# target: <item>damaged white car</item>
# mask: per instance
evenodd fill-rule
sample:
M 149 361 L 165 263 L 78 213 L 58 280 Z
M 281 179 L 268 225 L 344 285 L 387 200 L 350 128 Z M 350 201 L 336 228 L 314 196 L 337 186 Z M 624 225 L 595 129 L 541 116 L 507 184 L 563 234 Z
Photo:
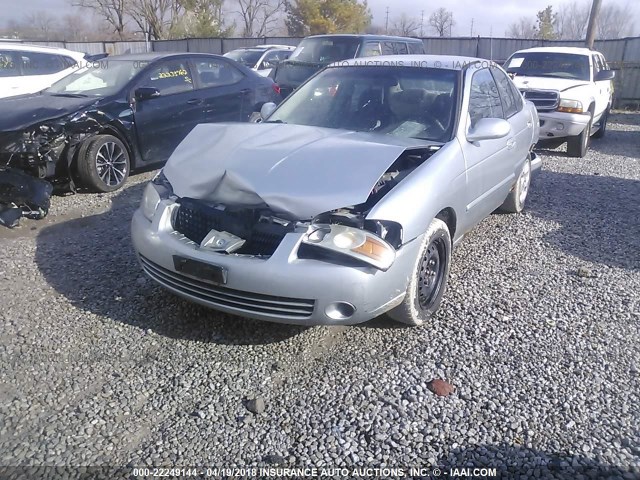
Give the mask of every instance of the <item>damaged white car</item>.
M 423 324 L 437 309 L 445 292 L 453 247 L 467 231 L 497 208 L 519 213 L 523 208 L 533 172 L 540 167 L 540 161 L 531 151 L 538 138 L 539 126 L 535 107 L 524 99 L 501 68 L 473 58 L 422 55 L 351 60 L 333 64 L 306 82 L 273 112 L 274 105 L 264 105 L 262 124 L 203 124 L 196 127 L 177 148 L 162 171 L 146 188 L 141 204 L 132 221 L 132 240 L 145 273 L 175 294 L 215 309 L 257 319 L 296 324 L 358 324 L 385 313 L 399 321 L 413 325 Z

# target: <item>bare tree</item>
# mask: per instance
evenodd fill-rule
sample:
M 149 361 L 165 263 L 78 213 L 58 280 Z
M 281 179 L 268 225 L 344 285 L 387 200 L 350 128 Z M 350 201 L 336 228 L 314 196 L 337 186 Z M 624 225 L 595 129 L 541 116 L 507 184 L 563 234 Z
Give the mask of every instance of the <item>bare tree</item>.
M 95 14 L 106 22 L 111 26 L 118 39 L 125 39 L 125 30 L 128 5 L 128 0 L 71 0 L 71 5 L 93 10 Z
M 151 39 L 156 40 L 168 38 L 170 31 L 180 18 L 180 14 L 183 13 L 182 3 L 177 0 L 129 0 L 129 5 L 126 11 L 141 31 Z
M 599 13 L 596 26 L 598 39 L 613 39 L 631 35 L 633 18 L 630 12 L 629 6 L 623 7 L 609 3 L 602 6 Z
M 401 16 L 392 21 L 390 33 L 395 35 L 406 36 L 416 36 L 418 31 L 420 27 L 420 21 L 416 19 L 408 17 L 406 13 L 402 13 Z
M 241 20 L 243 37 L 263 37 L 269 35 L 278 27 L 278 23 L 283 20 L 282 15 L 285 5 L 285 0 L 236 0 L 239 9 L 236 13 L 240 14 Z
M 31 13 L 26 16 L 27 22 L 33 31 L 32 35 L 40 39 L 50 40 L 51 35 L 58 26 L 57 18 L 45 11 L 38 11 Z
M 574 0 L 573 2 L 561 5 L 557 17 L 556 29 L 557 37 L 561 39 L 574 40 L 584 39 L 590 12 L 590 1 L 584 1 L 580 2 Z
M 66 41 L 77 41 L 85 39 L 89 35 L 89 30 L 83 16 L 79 14 L 67 14 L 62 19 L 62 24 L 61 28 L 62 38 Z
M 429 19 L 429 23 L 435 30 L 440 37 L 451 36 L 452 27 L 455 23 L 453 17 L 453 13 L 442 7 L 437 10 L 430 15 Z
M 518 22 L 512 23 L 506 33 L 507 36 L 511 38 L 526 39 L 531 39 L 535 38 L 536 32 L 535 25 L 533 21 L 527 17 L 521 17 Z

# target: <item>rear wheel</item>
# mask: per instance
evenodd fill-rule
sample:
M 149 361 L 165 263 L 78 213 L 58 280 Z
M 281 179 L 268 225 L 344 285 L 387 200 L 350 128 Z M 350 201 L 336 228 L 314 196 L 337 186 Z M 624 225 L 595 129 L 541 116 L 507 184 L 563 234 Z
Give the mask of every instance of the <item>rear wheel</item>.
M 97 192 L 112 192 L 122 187 L 129 175 L 130 167 L 130 159 L 128 151 L 124 144 L 117 137 L 110 135 L 99 135 L 89 140 L 81 147 L 78 157 L 78 173 L 83 185 Z
M 392 319 L 413 326 L 423 325 L 438 309 L 446 289 L 450 266 L 451 254 L 451 237 L 447 226 L 441 219 L 434 219 L 425 233 L 410 282 L 403 302 L 387 313 Z
M 530 186 L 531 176 L 531 162 L 530 157 L 528 157 L 515 184 L 502 205 L 499 209 L 501 211 L 511 213 L 519 213 L 523 210 Z
M 593 118 L 593 115 L 590 111 L 590 118 L 585 128 L 582 133 L 576 136 L 570 137 L 567 142 L 567 152 L 568 156 L 581 158 L 585 156 L 587 152 L 590 140 L 591 130 Z

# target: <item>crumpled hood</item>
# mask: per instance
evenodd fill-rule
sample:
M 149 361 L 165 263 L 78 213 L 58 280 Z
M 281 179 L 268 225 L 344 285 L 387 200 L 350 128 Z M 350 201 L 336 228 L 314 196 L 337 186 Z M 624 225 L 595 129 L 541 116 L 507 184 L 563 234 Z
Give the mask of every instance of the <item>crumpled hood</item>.
M 517 88 L 522 89 L 531 89 L 554 90 L 563 91 L 575 87 L 585 85 L 589 85 L 589 83 L 583 80 L 568 79 L 545 77 L 519 76 L 514 76 L 513 81 Z
M 96 98 L 83 97 L 79 98 L 73 97 L 65 97 L 39 93 L 37 94 L 25 95 L 0 99 L 0 131 L 6 132 L 24 130 L 30 126 L 50 120 L 56 119 L 75 112 L 97 102 Z
M 324 212 L 365 202 L 376 183 L 389 167 L 407 148 L 434 145 L 426 141 L 375 134 L 306 126 L 269 123 L 246 124 L 202 124 L 195 127 L 174 152 L 163 169 L 177 196 L 207 200 L 231 206 L 257 207 L 265 204 L 274 211 L 299 220 L 309 219 Z

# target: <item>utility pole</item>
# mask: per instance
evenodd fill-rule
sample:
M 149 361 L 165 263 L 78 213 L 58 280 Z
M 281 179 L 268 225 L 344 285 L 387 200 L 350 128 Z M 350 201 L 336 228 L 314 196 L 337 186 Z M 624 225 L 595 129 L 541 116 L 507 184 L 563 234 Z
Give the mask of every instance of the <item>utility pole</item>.
M 424 14 L 424 10 L 422 10 L 421 13 L 420 31 L 420 36 L 422 39 L 423 35 L 423 30 Z
M 389 12 L 389 8 L 387 5 L 386 9 L 386 13 L 385 30 L 385 34 L 388 34 L 388 30 Z
M 593 48 L 595 38 L 596 30 L 597 19 L 602 0 L 593 0 L 587 29 L 587 34 L 585 42 L 588 48 Z
M 471 21 L 471 27 L 470 36 L 473 37 L 473 32 L 474 22 L 474 18 L 472 18 Z

